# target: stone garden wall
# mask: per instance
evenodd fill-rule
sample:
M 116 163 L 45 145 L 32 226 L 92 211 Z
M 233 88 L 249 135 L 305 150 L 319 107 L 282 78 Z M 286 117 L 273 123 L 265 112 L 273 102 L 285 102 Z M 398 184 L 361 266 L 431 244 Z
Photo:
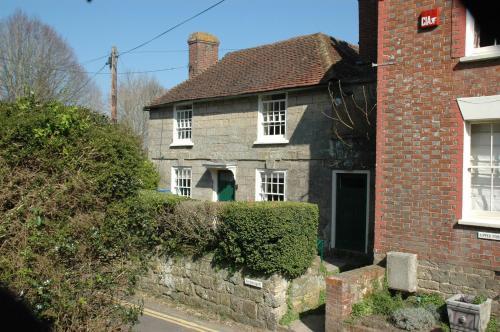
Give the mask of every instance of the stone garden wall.
M 420 291 L 433 292 L 438 292 L 447 298 L 459 293 L 471 295 L 477 295 L 481 294 L 493 299 L 492 308 L 492 313 L 500 318 L 500 307 L 499 303 L 500 297 L 500 274 L 494 271 L 450 264 L 448 263 L 438 263 L 426 260 L 419 260 L 417 280 L 418 280 L 418 287 Z
M 228 270 L 215 268 L 212 264 L 212 256 L 208 255 L 197 260 L 190 257 L 166 258 L 157 258 L 148 276 L 141 281 L 141 289 L 152 296 L 164 296 L 171 300 L 192 306 L 204 308 L 243 323 L 262 328 L 273 330 L 277 329 L 280 319 L 288 310 L 289 303 L 295 312 L 301 312 L 316 308 L 324 295 L 325 289 L 325 281 L 320 269 L 319 259 L 315 259 L 313 264 L 304 275 L 291 281 L 285 279 L 275 274 L 267 278 L 248 276 L 240 271 L 232 273 Z M 252 286 L 245 284 L 245 277 L 262 283 L 262 288 Z

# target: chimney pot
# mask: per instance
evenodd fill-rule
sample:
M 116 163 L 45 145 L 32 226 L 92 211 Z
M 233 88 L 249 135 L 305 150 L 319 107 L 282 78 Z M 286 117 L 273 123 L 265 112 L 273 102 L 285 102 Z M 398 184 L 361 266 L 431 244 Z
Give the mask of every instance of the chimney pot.
M 365 61 L 377 63 L 377 50 L 378 18 L 378 0 L 358 0 L 359 28 L 359 54 Z
M 195 32 L 190 35 L 188 39 L 189 51 L 189 78 L 191 79 L 204 71 L 218 61 L 218 48 L 220 43 L 218 38 L 215 36 L 205 32 Z

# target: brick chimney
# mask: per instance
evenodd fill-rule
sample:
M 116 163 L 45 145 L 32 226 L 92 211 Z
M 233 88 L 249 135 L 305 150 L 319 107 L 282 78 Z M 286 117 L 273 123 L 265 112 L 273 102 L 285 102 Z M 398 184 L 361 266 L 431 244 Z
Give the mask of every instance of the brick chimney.
M 208 33 L 202 32 L 195 32 L 190 35 L 188 39 L 189 51 L 189 78 L 191 79 L 213 65 L 218 61 L 218 52 L 219 42 L 218 38 Z
M 377 63 L 377 45 L 378 23 L 378 0 L 358 0 L 359 28 L 359 54 L 365 61 Z

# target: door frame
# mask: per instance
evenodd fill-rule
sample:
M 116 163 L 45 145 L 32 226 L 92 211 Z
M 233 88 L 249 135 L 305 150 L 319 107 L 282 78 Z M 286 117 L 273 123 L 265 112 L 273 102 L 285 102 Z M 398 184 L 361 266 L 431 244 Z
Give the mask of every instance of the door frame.
M 337 183 L 337 174 L 345 173 L 348 174 L 366 174 L 367 178 L 366 203 L 366 210 L 365 233 L 365 249 L 364 253 L 368 253 L 368 242 L 369 224 L 370 190 L 370 170 L 332 170 L 332 202 L 331 225 L 331 235 L 330 248 L 335 248 L 336 241 L 335 237 L 336 225 L 336 217 Z
M 222 172 L 225 171 L 231 173 L 233 177 L 233 189 L 234 201 L 236 197 L 236 180 L 232 171 L 228 169 L 219 169 L 215 171 L 216 180 L 213 186 L 213 193 L 215 201 L 219 201 L 219 178 L 221 170 Z
M 207 167 L 210 173 L 212 180 L 212 201 L 216 202 L 217 200 L 218 202 L 218 171 L 222 170 L 226 170 L 232 172 L 234 177 L 235 185 L 235 201 L 236 199 L 237 184 L 236 171 L 236 165 L 220 164 L 204 164 L 203 166 Z

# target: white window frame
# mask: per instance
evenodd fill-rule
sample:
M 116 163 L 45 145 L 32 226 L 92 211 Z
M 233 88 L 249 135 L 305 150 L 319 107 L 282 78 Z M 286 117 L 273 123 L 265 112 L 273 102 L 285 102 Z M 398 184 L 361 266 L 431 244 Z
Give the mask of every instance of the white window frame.
M 265 194 L 261 192 L 262 184 L 262 179 L 261 174 L 264 173 L 282 173 L 284 178 L 284 184 L 283 201 L 287 201 L 287 171 L 282 169 L 257 169 L 256 172 L 255 198 L 255 201 L 268 201 L 263 199 L 263 197 Z
M 171 167 L 171 189 L 172 193 L 180 196 L 187 197 L 192 197 L 192 185 L 193 181 L 192 176 L 192 167 L 182 166 L 173 166 L 175 167 Z M 185 188 L 189 189 L 189 195 L 185 195 L 180 192 L 179 191 L 179 187 L 177 186 L 177 182 L 178 178 L 176 172 L 177 171 L 182 171 L 184 170 L 189 170 L 189 187 L 186 186 L 182 187 Z
M 466 14 L 466 20 L 465 57 L 461 58 L 460 61 L 463 62 L 493 58 L 500 57 L 500 44 L 490 46 L 482 47 L 474 47 L 474 33 L 475 19 L 467 9 Z
M 253 144 L 286 144 L 290 141 L 286 138 L 288 133 L 287 123 L 288 121 L 288 93 L 282 91 L 280 92 L 276 92 L 260 95 L 258 99 L 258 108 L 257 139 Z M 285 99 L 275 100 L 271 102 L 278 102 L 285 101 L 285 133 L 282 135 L 264 135 L 264 129 L 263 124 L 264 120 L 263 113 L 264 109 L 263 104 L 268 102 L 263 100 L 264 97 L 269 96 L 276 95 L 285 94 Z
M 192 140 L 193 136 L 193 128 L 194 110 L 193 103 L 183 103 L 175 105 L 174 104 L 173 123 L 173 138 L 171 146 L 192 146 L 194 145 Z M 178 138 L 179 133 L 178 118 L 180 113 L 184 112 L 188 112 L 190 110 L 180 110 L 177 108 L 182 106 L 191 106 L 191 126 L 190 130 L 191 136 L 190 138 L 182 139 Z
M 500 212 L 496 211 L 476 211 L 472 210 L 471 185 L 471 181 L 472 179 L 470 170 L 472 167 L 470 163 L 471 145 L 471 125 L 481 123 L 491 123 L 493 122 L 500 123 L 500 118 L 498 119 L 493 119 L 482 121 L 465 121 L 464 126 L 463 173 L 462 208 L 462 217 L 458 223 L 465 225 L 486 227 L 495 228 L 500 228 Z

